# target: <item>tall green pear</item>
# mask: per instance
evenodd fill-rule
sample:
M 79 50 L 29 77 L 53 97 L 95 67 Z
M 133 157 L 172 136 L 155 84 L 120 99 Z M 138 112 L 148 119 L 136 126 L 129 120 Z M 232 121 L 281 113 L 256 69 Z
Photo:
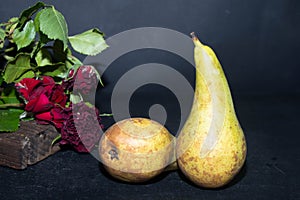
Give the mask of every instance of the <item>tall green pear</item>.
M 228 183 L 239 171 L 243 165 L 246 157 L 246 143 L 243 131 L 240 126 L 234 108 L 230 90 L 225 75 L 219 62 L 215 54 L 211 48 L 202 44 L 196 36 L 192 33 L 192 38 L 195 45 L 194 56 L 196 67 L 196 81 L 194 99 L 191 112 L 177 139 L 177 145 L 176 152 L 178 160 L 178 165 L 182 172 L 193 182 L 199 186 L 210 188 L 215 188 L 220 187 Z

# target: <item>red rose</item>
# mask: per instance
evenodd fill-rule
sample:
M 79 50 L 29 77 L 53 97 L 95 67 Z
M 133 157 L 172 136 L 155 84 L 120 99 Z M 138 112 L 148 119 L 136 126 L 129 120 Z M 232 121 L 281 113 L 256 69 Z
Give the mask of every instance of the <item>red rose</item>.
M 53 107 L 53 103 L 49 101 L 48 97 L 44 94 L 43 93 L 38 95 L 35 94 L 31 96 L 30 97 L 28 102 L 25 107 L 25 110 L 29 112 L 36 113 L 41 113 L 47 111 Z
M 25 111 L 34 113 L 36 118 L 39 123 L 44 124 L 52 123 L 58 128 L 62 128 L 62 121 L 64 120 L 62 111 L 66 104 L 67 100 L 67 96 L 64 91 L 64 88 L 60 85 L 55 83 L 52 77 L 45 76 L 41 78 L 43 79 L 25 78 L 15 85 L 18 91 L 25 100 L 26 105 L 25 106 Z
M 58 104 L 62 106 L 65 106 L 67 99 L 67 97 L 62 86 L 55 83 L 52 77 L 46 76 L 44 76 L 41 80 L 37 80 L 33 78 L 25 78 L 15 85 L 20 94 L 22 95 L 26 102 L 25 110 L 29 112 L 36 113 L 42 113 L 48 111 L 56 104 Z
M 99 112 L 97 108 L 88 106 L 84 102 L 80 102 L 80 103 L 72 105 L 72 110 L 68 110 L 69 114 L 69 118 L 64 122 L 61 130 L 61 134 L 62 140 L 61 138 L 60 144 L 64 145 L 68 144 L 72 146 L 76 150 L 79 152 L 90 152 L 94 146 L 98 142 L 100 138 L 101 129 L 100 121 Z
M 67 101 L 67 97 L 64 92 L 64 88 L 60 85 L 58 85 L 56 84 L 52 89 L 52 93 L 50 99 L 50 101 L 56 104 L 60 104 L 59 105 L 64 107 L 65 106 Z
M 15 85 L 18 90 L 18 92 L 22 95 L 25 100 L 29 100 L 29 96 L 32 92 L 32 90 L 38 86 L 40 84 L 41 84 L 40 80 L 38 80 L 31 78 L 25 78 L 20 81 L 20 82 Z
M 41 85 L 44 91 L 47 96 L 50 96 L 53 90 L 53 88 L 56 84 L 52 77 L 47 76 L 43 76 L 43 77 L 41 81 L 42 85 Z
M 41 124 L 47 124 L 52 123 L 56 128 L 61 129 L 65 120 L 68 119 L 69 115 L 69 113 L 67 110 L 67 108 L 63 108 L 58 105 L 55 105 L 50 111 L 38 114 L 35 115 L 36 120 Z

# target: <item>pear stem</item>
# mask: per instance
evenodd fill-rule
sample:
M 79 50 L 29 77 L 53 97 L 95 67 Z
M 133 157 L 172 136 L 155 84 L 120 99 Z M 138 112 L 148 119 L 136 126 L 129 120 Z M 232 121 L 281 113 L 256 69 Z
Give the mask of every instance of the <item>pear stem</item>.
M 191 36 L 193 41 L 196 46 L 202 46 L 202 44 L 196 35 L 195 32 L 190 33 Z
M 197 38 L 195 34 L 195 32 L 191 32 L 190 34 L 193 39 L 196 38 Z
M 178 169 L 177 161 L 175 159 L 175 161 L 167 166 L 164 170 L 165 171 L 174 171 Z
M 195 42 L 200 40 L 198 38 L 195 33 L 195 32 L 190 33 L 191 36 L 193 41 Z

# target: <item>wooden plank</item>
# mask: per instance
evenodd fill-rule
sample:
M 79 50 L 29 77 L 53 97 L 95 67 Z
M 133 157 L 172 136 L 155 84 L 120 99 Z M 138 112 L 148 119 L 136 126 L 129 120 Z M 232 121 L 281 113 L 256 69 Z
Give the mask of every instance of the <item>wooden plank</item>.
M 0 165 L 7 166 L 16 169 L 24 169 L 28 166 L 36 163 L 55 153 L 60 150 L 59 144 L 51 145 L 54 138 L 59 134 L 56 130 L 54 126 L 50 125 L 42 125 L 38 124 L 34 121 L 27 121 L 25 122 L 21 122 L 19 130 L 13 133 L 0 133 Z

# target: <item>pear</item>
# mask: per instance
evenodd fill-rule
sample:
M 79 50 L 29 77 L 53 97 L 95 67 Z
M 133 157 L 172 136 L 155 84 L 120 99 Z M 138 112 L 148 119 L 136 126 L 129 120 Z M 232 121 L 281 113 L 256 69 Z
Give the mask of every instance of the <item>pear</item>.
M 194 99 L 191 111 L 184 125 L 177 138 L 176 151 L 178 162 L 178 166 L 186 177 L 199 186 L 210 188 L 215 188 L 223 186 L 232 180 L 235 175 L 239 172 L 244 163 L 246 156 L 246 143 L 243 131 L 238 121 L 234 108 L 230 90 L 225 75 L 219 62 L 213 50 L 209 47 L 201 43 L 194 33 L 191 33 L 195 47 L 194 52 L 194 56 L 196 67 L 196 79 Z
M 123 181 L 135 183 L 148 181 L 164 171 L 168 171 L 177 169 L 177 165 L 175 155 L 175 137 L 162 125 L 156 121 L 145 118 L 129 118 L 120 121 L 112 125 L 102 136 L 99 145 L 99 152 L 100 158 L 107 172 L 113 177 Z

